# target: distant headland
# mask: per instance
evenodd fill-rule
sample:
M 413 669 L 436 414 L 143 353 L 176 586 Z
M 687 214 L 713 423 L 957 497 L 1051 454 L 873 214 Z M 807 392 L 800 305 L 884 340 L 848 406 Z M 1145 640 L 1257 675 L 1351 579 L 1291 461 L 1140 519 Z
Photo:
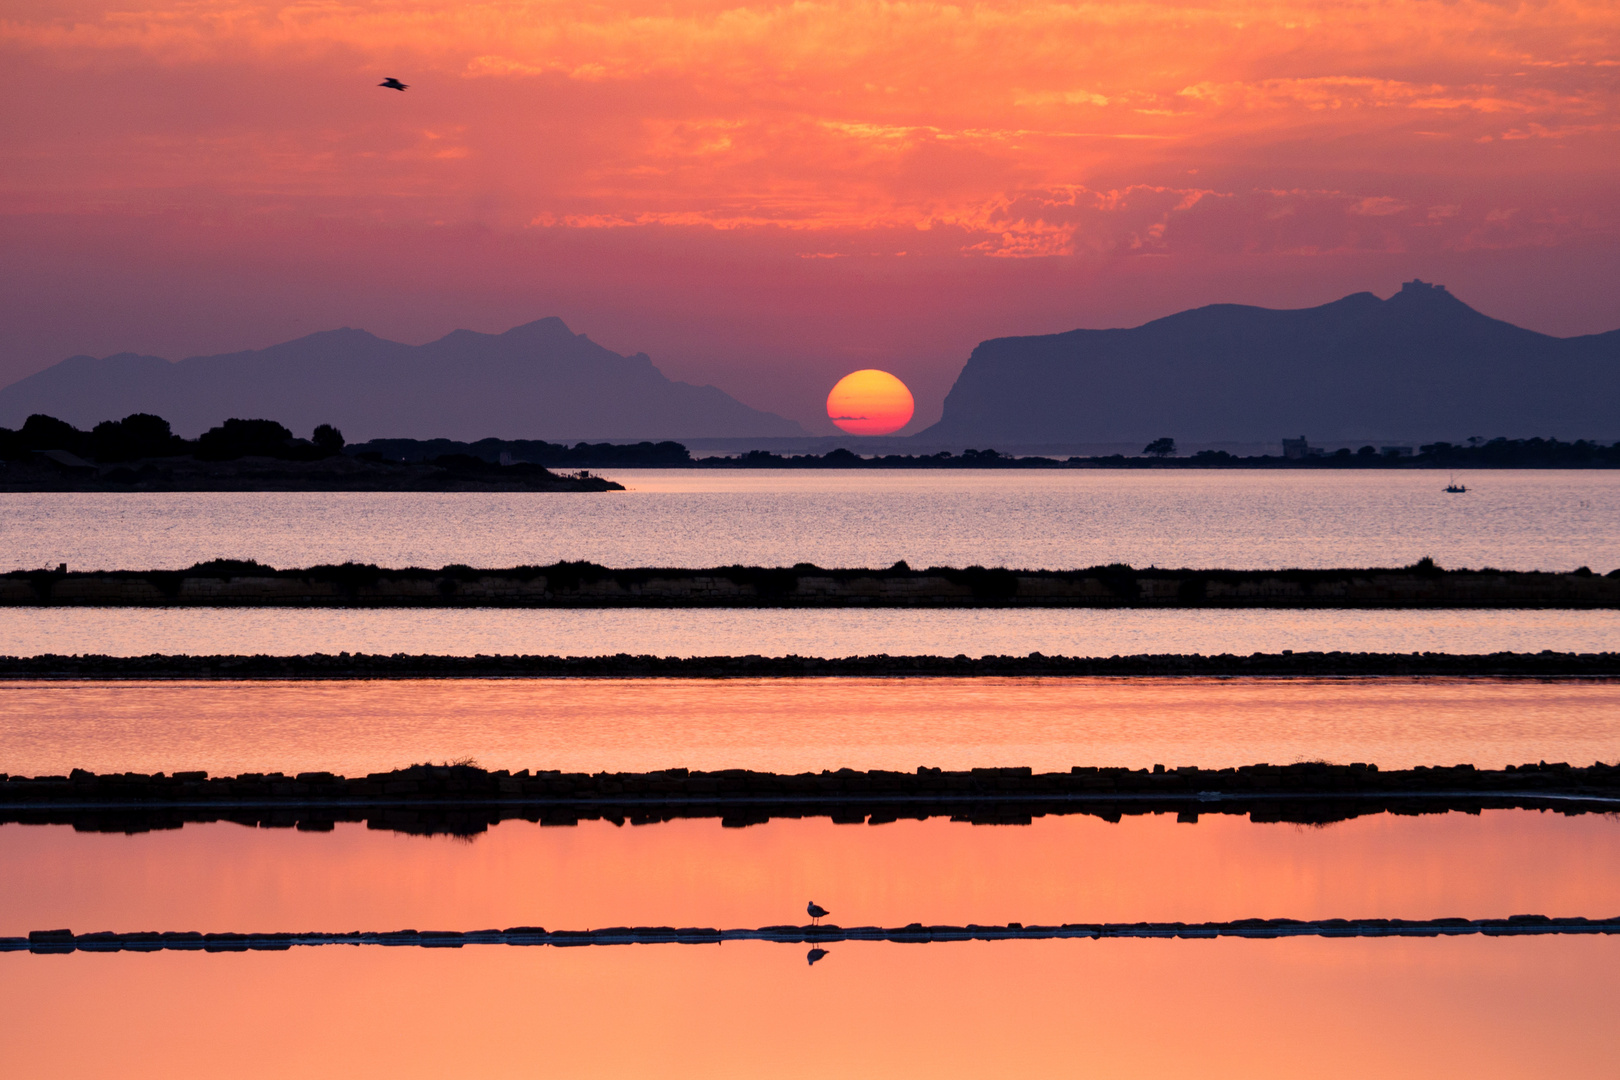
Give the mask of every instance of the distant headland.
M 1462 438 L 1500 433 L 1518 439 L 1537 433 L 1620 438 L 1620 331 L 1558 339 L 1485 316 L 1437 285 L 1413 280 L 1387 301 L 1364 291 L 1315 308 L 1285 311 L 1222 303 L 1185 311 L 1129 329 L 1082 329 L 1051 335 L 999 338 L 978 344 L 945 400 L 942 420 L 913 437 L 920 444 L 1026 446 L 1043 444 L 1134 442 L 1169 434 L 1188 444 L 1275 441 L 1283 431 L 1300 431 L 1325 444 L 1390 446 L 1450 432 Z
M 167 420 L 148 414 L 136 414 L 83 431 L 53 417 L 35 414 L 17 431 L 0 428 L 0 491 L 528 491 L 595 492 L 624 489 L 618 484 L 582 471 L 562 476 L 531 462 L 502 467 L 473 456 L 452 453 L 414 462 L 345 454 L 343 433 L 330 424 L 317 425 L 310 439 L 295 438 L 284 425 L 265 419 L 230 419 L 190 441 L 174 435 Z

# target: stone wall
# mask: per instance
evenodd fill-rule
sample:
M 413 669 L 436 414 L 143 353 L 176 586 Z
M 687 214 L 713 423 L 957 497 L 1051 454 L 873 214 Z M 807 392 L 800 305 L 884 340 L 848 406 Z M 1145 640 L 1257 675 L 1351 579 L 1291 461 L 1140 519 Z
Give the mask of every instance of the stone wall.
M 956 569 L 875 571 L 737 567 L 712 569 L 617 569 L 567 566 L 480 571 L 449 567 L 442 571 L 335 567 L 280 571 L 268 569 L 237 574 L 193 571 L 15 572 L 0 577 L 0 604 L 13 606 L 700 607 L 1498 607 L 1620 608 L 1620 576 L 1574 573 L 1384 570 L 1207 571 L 1106 568 L 1068 572 Z

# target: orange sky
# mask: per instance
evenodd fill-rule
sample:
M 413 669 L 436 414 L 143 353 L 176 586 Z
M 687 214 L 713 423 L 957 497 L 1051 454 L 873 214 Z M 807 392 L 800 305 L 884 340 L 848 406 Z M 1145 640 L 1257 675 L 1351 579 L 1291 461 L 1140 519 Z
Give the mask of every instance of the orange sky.
M 925 424 L 974 343 L 986 336 L 1125 324 L 1214 300 L 1300 306 L 1366 287 L 1386 294 L 1407 277 L 1438 279 L 1487 312 L 1556 334 L 1620 326 L 1612 282 L 1620 263 L 1614 161 L 1620 160 L 1620 6 L 1596 2 L 1088 3 L 542 3 L 124 3 L 105 0 L 12 0 L 0 29 L 0 293 L 0 382 L 69 354 L 134 349 L 169 355 L 252 347 L 341 324 L 420 342 L 462 325 L 490 331 L 552 313 L 619 351 L 648 350 L 669 375 L 713 383 L 828 432 L 822 401 L 837 377 L 860 366 L 890 369 L 912 386 Z M 374 87 L 387 74 L 412 84 L 404 95 Z

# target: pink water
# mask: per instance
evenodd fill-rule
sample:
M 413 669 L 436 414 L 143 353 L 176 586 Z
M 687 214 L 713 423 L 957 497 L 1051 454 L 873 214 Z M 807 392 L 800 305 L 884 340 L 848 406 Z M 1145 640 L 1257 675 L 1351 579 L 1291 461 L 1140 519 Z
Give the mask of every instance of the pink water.
M 1468 939 L 1455 940 L 1079 941 L 837 946 L 813 968 L 799 949 L 758 943 L 572 949 L 320 949 L 277 954 L 0 955 L 0 1014 L 6 1018 L 5 1068 L 16 1076 L 64 1078 L 441 1078 L 862 1078 L 947 1080 L 992 1077 L 1199 1080 L 1611 1078 L 1620 1044 L 1611 1013 L 1620 978 L 1620 939 Z
M 0 772 L 27 775 L 60 774 L 78 766 L 96 771 L 205 769 L 213 772 L 329 770 L 352 776 L 422 762 L 473 759 L 488 768 L 638 771 L 678 766 L 782 771 L 1011 765 L 1066 770 L 1073 764 L 1213 767 L 1298 760 L 1367 761 L 1389 768 L 1468 762 L 1485 768 L 1538 760 L 1620 761 L 1620 683 L 1433 679 L 1192 680 L 1050 679 L 459 680 L 310 682 L 0 683 Z
M 1122 561 L 1138 566 L 1251 567 L 1402 566 L 1428 555 L 1446 566 L 1569 570 L 1583 564 L 1603 573 L 1620 565 L 1620 472 L 1597 470 L 1505 470 L 1466 475 L 1467 495 L 1445 495 L 1446 475 L 1434 471 L 1134 470 L 1037 471 L 909 470 L 622 470 L 609 473 L 630 490 L 606 494 L 344 493 L 0 494 L 0 570 L 68 564 L 75 569 L 180 568 L 211 557 L 252 558 L 281 567 L 353 560 L 391 566 L 505 566 L 585 559 L 612 566 L 790 565 L 805 560 L 824 566 L 967 565 L 1068 568 Z
M 625 925 L 748 927 L 801 921 L 806 897 L 821 902 L 841 925 L 1197 921 L 1282 917 L 1500 918 L 1519 913 L 1620 916 L 1620 818 L 1493 810 L 1420 816 L 1369 815 L 1322 827 L 1251 823 L 1245 817 L 1211 814 L 1185 825 L 1172 814 L 1124 817 L 1118 824 L 1083 815 L 1048 816 L 1025 826 L 978 826 L 936 818 L 879 825 L 835 825 L 826 818 L 780 819 L 738 830 L 704 818 L 633 827 L 592 820 L 561 829 L 510 820 L 469 838 L 426 838 L 344 823 L 323 834 L 212 823 L 134 835 L 75 832 L 65 826 L 0 825 L 0 937 L 43 928 L 229 931 L 463 929 L 539 924 L 556 930 Z
M 1584 653 L 1620 650 L 1620 611 L 1552 610 L 1091 610 L 762 610 L 286 609 L 0 608 L 0 655 L 297 654 L 301 653 L 589 655 L 791 655 L 833 657 L 853 655 L 1028 655 L 1098 656 L 1177 653 L 1205 654 L 1302 651 L 1495 653 L 1554 651 Z
M 429 950 L 333 947 L 276 954 L 0 955 L 0 1015 L 6 1016 L 8 1075 L 63 1077 L 670 1077 L 986 1077 L 1449 1078 L 1610 1077 L 1620 1043 L 1609 1015 L 1620 981 L 1620 942 L 1608 937 L 1505 939 L 1023 942 L 914 945 L 836 943 L 813 969 L 799 947 L 761 945 Z M 1532 911 L 1610 915 L 1620 911 L 1615 819 L 1490 810 L 1414 818 L 1379 815 L 1316 829 L 1209 816 L 1190 826 L 1170 818 L 1046 818 L 1024 827 L 980 827 L 937 820 L 847 827 L 812 818 L 730 831 L 706 820 L 620 828 L 598 821 L 560 829 L 509 821 L 469 840 L 412 837 L 345 825 L 322 835 L 214 824 L 132 836 L 74 833 L 64 827 L 0 826 L 0 929 L 472 929 L 520 924 L 572 929 L 621 924 L 752 925 L 797 920 L 808 895 L 846 924 L 1356 916 L 1496 916 Z
M 0 1058 L 7 1076 L 86 1078 L 746 1077 L 1447 1078 L 1613 1077 L 1620 1049 L 1612 1004 L 1620 990 L 1620 940 L 1546 937 L 1513 939 L 1021 942 L 926 945 L 837 944 L 815 968 L 789 946 L 295 950 L 284 954 L 0 955 Z M 36 929 L 464 929 L 537 923 L 562 929 L 627 924 L 755 925 L 796 920 L 813 896 L 845 923 L 1620 914 L 1615 818 L 1490 811 L 1417 817 L 1371 816 L 1317 829 L 1231 819 L 1045 817 L 1026 827 L 978 827 L 938 820 L 849 827 L 809 818 L 728 831 L 712 821 L 551 829 L 510 821 L 470 839 L 420 838 L 344 824 L 325 834 L 207 824 L 131 836 L 0 825 L 0 935 Z M 820 768 L 1234 764 L 1319 758 L 1385 765 L 1620 760 L 1620 684 L 1425 680 L 845 680 L 0 684 L 0 772 L 327 769 L 351 774 L 469 756 L 494 769 Z M 16 567 L 180 567 L 208 557 L 249 557 L 284 566 L 353 559 L 390 565 L 509 565 L 578 557 L 615 565 L 886 564 L 1292 566 L 1403 564 L 1429 554 L 1445 565 L 1610 570 L 1620 563 L 1620 474 L 1543 472 L 1468 476 L 1468 496 L 1444 496 L 1434 473 L 625 474 L 632 491 L 612 496 L 352 495 L 0 496 L 0 547 Z M 631 652 L 1071 652 L 1616 648 L 1611 613 L 952 613 L 818 613 L 816 618 L 726 613 L 231 613 L 4 612 L 0 652 L 436 651 Z

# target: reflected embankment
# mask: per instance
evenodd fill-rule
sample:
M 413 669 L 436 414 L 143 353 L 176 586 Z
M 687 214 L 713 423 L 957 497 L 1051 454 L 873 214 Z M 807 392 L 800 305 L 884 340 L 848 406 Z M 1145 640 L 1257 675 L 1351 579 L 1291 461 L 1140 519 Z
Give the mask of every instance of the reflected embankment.
M 441 949 L 496 946 L 568 948 L 643 945 L 722 945 L 728 942 L 759 941 L 800 946 L 811 942 L 809 964 L 829 954 L 824 945 L 837 943 L 952 944 L 981 941 L 1155 938 L 1202 941 L 1223 937 L 1259 940 L 1306 937 L 1334 938 L 1592 936 L 1620 935 L 1620 916 L 1598 917 L 1523 914 L 1506 918 L 1473 920 L 1457 917 L 1428 920 L 1375 918 L 1308 920 L 1282 918 L 1190 923 L 1180 921 L 1115 923 L 924 925 L 918 921 L 899 927 L 843 927 L 832 924 L 746 928 L 609 927 L 593 930 L 552 930 L 530 926 L 468 931 L 417 931 L 284 932 L 112 931 L 76 933 L 66 928 L 30 932 L 26 937 L 0 937 L 0 953 L 24 952 L 55 955 L 77 952 L 224 952 L 273 951 L 328 946 Z

